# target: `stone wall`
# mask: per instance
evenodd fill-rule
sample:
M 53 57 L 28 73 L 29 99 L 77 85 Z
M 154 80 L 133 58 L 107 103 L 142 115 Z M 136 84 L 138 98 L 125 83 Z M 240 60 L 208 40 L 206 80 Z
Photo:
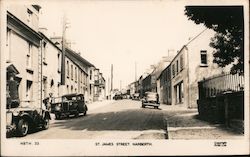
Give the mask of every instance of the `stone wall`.
M 239 91 L 241 92 L 229 92 L 219 95 L 215 97 L 204 98 L 197 101 L 198 107 L 199 117 L 204 120 L 206 120 L 215 123 L 220 123 L 225 124 L 230 127 L 237 129 L 241 132 L 243 132 L 244 124 L 244 91 Z M 235 127 L 235 122 L 240 122 L 236 124 L 238 125 L 239 123 L 239 127 Z

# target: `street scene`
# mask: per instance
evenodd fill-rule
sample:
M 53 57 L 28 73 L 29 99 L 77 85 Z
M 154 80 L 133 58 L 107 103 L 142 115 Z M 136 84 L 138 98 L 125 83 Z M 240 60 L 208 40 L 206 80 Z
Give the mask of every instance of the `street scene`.
M 197 115 L 197 111 L 195 110 L 172 109 L 166 106 L 162 106 L 162 108 L 156 110 L 150 107 L 142 109 L 140 101 L 123 100 L 119 101 L 113 101 L 95 104 L 91 112 L 91 109 L 86 117 L 82 116 L 78 118 L 70 117 L 69 119 L 53 120 L 50 123 L 50 129 L 43 131 L 34 132 L 23 138 L 28 139 L 206 139 L 210 138 L 223 139 L 243 139 L 242 135 L 223 126 L 208 123 L 195 118 Z
M 6 44 L 3 56 L 5 75 L 1 80 L 6 83 L 6 97 L 3 98 L 6 105 L 6 139 L 125 139 L 138 140 L 142 139 L 157 140 L 185 140 L 208 139 L 243 139 L 245 134 L 244 122 L 245 114 L 244 92 L 245 88 L 244 59 L 244 6 L 192 6 L 184 4 L 173 7 L 167 1 L 147 2 L 143 3 L 126 1 L 120 3 L 83 1 L 72 5 L 71 10 L 65 2 L 58 8 L 54 3 L 23 5 L 6 5 Z

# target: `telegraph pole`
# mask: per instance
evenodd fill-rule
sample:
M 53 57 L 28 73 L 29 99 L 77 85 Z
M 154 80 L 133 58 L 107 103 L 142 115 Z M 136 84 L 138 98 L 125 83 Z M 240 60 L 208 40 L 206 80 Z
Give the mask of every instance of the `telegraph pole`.
M 61 64 L 61 85 L 65 85 L 65 46 L 66 46 L 65 42 L 65 38 L 66 24 L 66 18 L 64 13 L 63 18 L 63 23 L 62 38 L 62 49 Z
M 63 19 L 63 23 L 62 38 L 62 50 L 61 65 L 61 85 L 65 85 L 65 54 L 66 44 L 67 46 L 65 35 L 66 37 L 66 33 L 65 33 L 67 28 L 68 28 L 67 24 L 69 24 L 66 20 L 66 16 L 64 12 Z

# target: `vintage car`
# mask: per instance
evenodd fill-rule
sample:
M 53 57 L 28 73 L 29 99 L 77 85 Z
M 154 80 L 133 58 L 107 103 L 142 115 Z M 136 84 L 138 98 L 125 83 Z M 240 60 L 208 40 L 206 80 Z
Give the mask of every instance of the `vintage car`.
M 12 64 L 7 67 L 6 93 L 6 131 L 7 137 L 13 133 L 19 136 L 26 136 L 28 132 L 35 128 L 40 127 L 44 129 L 48 129 L 49 127 L 49 120 L 51 119 L 50 114 L 45 105 L 41 102 L 41 104 L 32 104 L 36 106 L 32 106 L 29 100 L 28 102 L 23 101 L 21 102 L 19 98 L 19 93 L 18 91 L 20 79 L 19 79 L 15 76 L 20 73 L 17 71 L 16 67 Z
M 160 105 L 159 100 L 159 95 L 157 93 L 153 92 L 145 92 L 145 95 L 143 99 L 142 100 L 142 108 L 145 108 L 145 106 L 152 106 L 157 109 L 158 109 Z
M 49 121 L 51 118 L 49 113 L 48 110 L 39 108 L 23 107 L 19 107 L 15 108 L 11 108 L 7 109 L 6 114 L 6 123 L 7 135 L 14 132 L 17 136 L 21 136 L 22 137 L 27 135 L 30 130 L 40 127 L 43 129 L 48 129 L 49 127 Z
M 132 98 L 132 100 L 140 100 L 140 94 L 139 93 L 135 93 Z
M 121 92 L 117 92 L 113 98 L 115 100 L 119 100 L 123 99 L 122 93 Z
M 78 117 L 80 113 L 83 113 L 84 117 L 86 114 L 88 109 L 86 103 L 85 105 L 84 96 L 83 94 L 68 94 L 66 95 L 61 96 L 63 97 L 54 98 L 53 102 L 51 104 L 51 113 L 54 113 L 56 119 L 60 119 L 63 117 L 68 117 L 71 115 L 75 115 L 73 116 Z

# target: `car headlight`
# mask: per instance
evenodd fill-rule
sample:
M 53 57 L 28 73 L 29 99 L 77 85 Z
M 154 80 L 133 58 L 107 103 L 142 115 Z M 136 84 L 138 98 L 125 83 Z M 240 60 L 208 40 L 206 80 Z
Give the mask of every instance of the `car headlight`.
M 18 116 L 19 114 L 19 112 L 15 110 L 14 112 L 13 110 L 13 116 Z

